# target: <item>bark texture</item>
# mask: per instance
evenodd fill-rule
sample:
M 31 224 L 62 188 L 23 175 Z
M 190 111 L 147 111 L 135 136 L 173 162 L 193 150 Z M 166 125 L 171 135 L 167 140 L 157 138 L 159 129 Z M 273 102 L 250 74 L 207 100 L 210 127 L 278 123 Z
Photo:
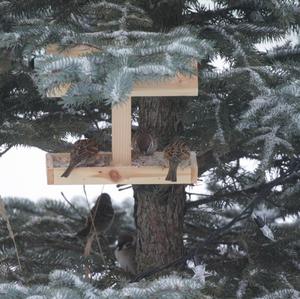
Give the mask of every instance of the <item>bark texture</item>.
M 183 231 L 185 196 L 184 186 L 180 185 L 133 185 L 135 201 L 135 218 L 137 230 L 137 253 L 136 258 L 138 266 L 138 272 L 144 271 L 150 268 L 168 263 L 182 255 L 184 250 L 182 237 Z M 158 137 L 159 150 L 162 150 L 165 145 L 175 136 L 179 135 L 183 128 L 182 118 L 182 114 L 185 109 L 185 100 L 181 99 L 154 99 L 147 99 L 140 100 L 139 119 L 139 125 L 150 128 L 155 132 Z
M 168 185 L 163 187 L 142 185 L 134 188 L 134 192 L 136 203 L 136 211 L 137 241 L 137 257 L 138 271 L 140 272 L 155 266 L 166 264 L 183 255 L 183 243 L 182 239 L 183 227 L 184 209 L 185 199 L 184 186 L 170 186 Z
M 155 132 L 158 138 L 158 143 L 159 149 L 157 150 L 162 150 L 174 136 L 180 135 L 183 131 L 183 114 L 187 106 L 186 103 L 186 99 L 180 98 L 161 97 L 159 98 L 147 98 L 140 100 L 139 107 L 139 125 L 150 129 Z

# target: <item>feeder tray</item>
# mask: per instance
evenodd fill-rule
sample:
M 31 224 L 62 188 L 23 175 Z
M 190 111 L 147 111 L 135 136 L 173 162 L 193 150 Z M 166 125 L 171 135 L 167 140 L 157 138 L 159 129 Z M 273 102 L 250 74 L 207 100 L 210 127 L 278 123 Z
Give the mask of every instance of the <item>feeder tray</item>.
M 68 153 L 47 154 L 47 172 L 48 184 L 61 185 L 104 184 L 190 184 L 195 181 L 196 183 L 198 171 L 195 152 L 192 152 L 190 160 L 184 162 L 178 167 L 177 174 L 177 181 L 175 182 L 166 181 L 165 178 L 168 171 L 168 166 L 162 152 L 155 152 L 153 156 L 142 156 L 137 159 L 132 160 L 132 165 L 128 166 L 111 166 L 112 156 L 111 152 L 99 152 L 99 161 L 92 167 L 78 167 L 73 170 L 69 177 L 60 177 L 68 165 L 70 156 Z

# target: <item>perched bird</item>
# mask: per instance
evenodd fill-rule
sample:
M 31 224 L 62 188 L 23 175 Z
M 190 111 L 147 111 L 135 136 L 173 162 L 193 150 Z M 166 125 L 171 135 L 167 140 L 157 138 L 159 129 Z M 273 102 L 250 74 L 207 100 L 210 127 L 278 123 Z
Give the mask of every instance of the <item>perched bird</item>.
M 95 139 L 93 138 L 90 138 L 79 140 L 75 142 L 72 149 L 70 153 L 70 160 L 69 165 L 65 171 L 61 176 L 62 177 L 68 177 L 74 168 L 81 165 L 89 165 L 95 163 L 97 154 L 99 150 L 99 145 Z
M 138 129 L 133 136 L 132 143 L 133 151 L 138 154 L 147 155 L 151 155 L 156 151 L 157 147 L 157 139 L 151 131 L 143 128 L 142 129 Z
M 120 235 L 118 239 L 118 243 L 114 253 L 116 258 L 122 269 L 134 275 L 135 275 L 137 271 L 137 267 L 135 258 L 136 252 L 136 237 L 131 234 L 128 233 L 124 233 Z
M 84 228 L 76 234 L 79 237 L 86 237 L 89 235 L 94 233 L 99 234 L 103 233 L 109 229 L 113 221 L 114 215 L 114 209 L 113 209 L 110 195 L 106 193 L 102 193 L 97 199 L 95 205 L 91 210 L 89 215 L 87 218 L 85 228 Z
M 259 228 L 265 237 L 269 239 L 274 242 L 275 240 L 274 235 L 271 229 L 270 228 L 262 218 L 254 213 L 251 216 L 251 217 Z
M 190 158 L 190 150 L 186 143 L 179 139 L 167 146 L 164 150 L 164 158 L 168 160 L 169 162 L 169 170 L 165 180 L 169 181 L 173 181 L 176 182 L 177 180 L 177 170 L 178 166 L 182 161 L 187 160 Z

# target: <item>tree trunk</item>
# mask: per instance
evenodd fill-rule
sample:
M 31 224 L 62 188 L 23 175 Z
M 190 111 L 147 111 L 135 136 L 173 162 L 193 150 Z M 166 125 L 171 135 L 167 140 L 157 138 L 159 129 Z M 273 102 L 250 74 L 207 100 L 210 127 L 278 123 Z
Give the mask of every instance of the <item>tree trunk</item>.
M 183 228 L 184 206 L 185 201 L 184 186 L 171 186 L 167 185 L 162 187 L 142 185 L 134 188 L 134 193 L 136 204 L 136 209 L 137 241 L 137 257 L 138 271 L 141 272 L 152 267 L 166 264 L 183 255 L 183 243 L 182 238 Z
M 177 258 L 182 256 L 184 250 L 182 237 L 183 231 L 183 227 L 185 196 L 184 185 L 133 185 L 135 202 L 135 218 L 137 230 L 137 257 L 138 271 L 141 272 L 153 267 L 168 263 Z M 180 133 L 182 129 L 182 115 L 185 105 L 185 99 L 150 99 L 148 98 L 140 100 L 139 125 L 144 126 L 153 130 L 159 138 L 158 142 L 160 151 L 169 142 L 171 138 Z

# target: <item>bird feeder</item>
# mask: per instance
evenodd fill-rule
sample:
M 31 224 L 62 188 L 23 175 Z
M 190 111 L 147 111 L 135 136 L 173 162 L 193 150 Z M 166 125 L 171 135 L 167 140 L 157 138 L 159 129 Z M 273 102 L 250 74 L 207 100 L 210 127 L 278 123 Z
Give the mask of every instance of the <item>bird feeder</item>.
M 73 170 L 69 177 L 61 177 L 69 163 L 70 156 L 69 153 L 46 153 L 47 175 L 48 184 L 63 185 L 92 184 L 191 184 L 197 182 L 198 170 L 196 156 L 196 152 L 191 152 L 190 159 L 179 165 L 177 172 L 177 182 L 166 181 L 165 178 L 168 172 L 168 161 L 165 160 L 162 152 L 156 152 L 150 156 L 143 156 L 132 160 L 131 133 L 131 97 L 153 97 L 198 96 L 198 78 L 196 75 L 186 76 L 179 74 L 176 77 L 164 82 L 147 82 L 135 84 L 128 100 L 119 104 L 112 106 L 112 152 L 99 152 L 99 163 L 91 167 L 78 167 Z M 52 45 L 47 50 L 48 54 L 53 54 L 67 56 L 79 56 L 90 53 L 95 52 L 100 50 L 85 46 L 77 46 L 60 52 L 56 45 Z M 60 97 L 64 95 L 70 87 L 69 83 L 54 89 L 48 94 L 48 97 Z

